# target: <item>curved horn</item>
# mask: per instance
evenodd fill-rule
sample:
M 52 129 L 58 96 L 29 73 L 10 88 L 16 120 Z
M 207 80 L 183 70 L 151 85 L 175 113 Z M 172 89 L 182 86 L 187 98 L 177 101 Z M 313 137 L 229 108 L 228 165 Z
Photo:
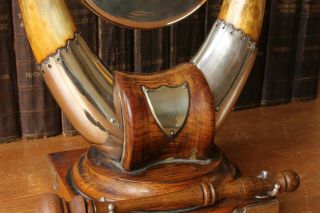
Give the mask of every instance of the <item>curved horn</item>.
M 122 153 L 122 126 L 115 113 L 113 102 L 113 77 L 92 52 L 80 35 L 76 34 L 76 28 L 74 22 L 66 5 L 64 0 L 19 0 L 19 3 L 27 35 L 37 62 L 41 64 L 41 69 L 45 80 L 49 88 L 57 102 L 76 129 L 86 138 L 101 149 L 103 149 L 108 156 L 119 161 Z
M 256 55 L 256 51 L 255 44 L 259 39 L 264 13 L 265 1 L 261 0 L 252 1 L 252 0 L 235 1 L 229 0 L 224 0 L 218 19 L 212 28 L 206 40 L 201 48 L 191 62 L 195 64 L 204 74 L 209 85 L 215 101 L 216 113 L 216 128 L 219 128 L 229 111 L 231 111 L 243 88 L 252 68 Z
M 41 63 L 41 68 L 46 82 L 58 103 L 77 130 L 90 141 L 105 151 L 109 157 L 117 160 L 121 158 L 123 142 L 123 128 L 120 113 L 115 111 L 113 99 L 113 80 L 112 76 L 91 51 L 81 37 L 76 34 L 76 28 L 71 16 L 63 0 L 19 0 L 19 3 L 28 37 L 35 56 L 38 63 Z M 191 62 L 195 64 L 204 74 L 208 82 L 215 100 L 217 113 L 216 126 L 220 126 L 226 115 L 231 109 L 239 94 L 249 74 L 255 58 L 255 43 L 258 39 L 262 23 L 265 0 L 225 0 L 218 20 L 214 25 L 206 41 L 198 53 Z

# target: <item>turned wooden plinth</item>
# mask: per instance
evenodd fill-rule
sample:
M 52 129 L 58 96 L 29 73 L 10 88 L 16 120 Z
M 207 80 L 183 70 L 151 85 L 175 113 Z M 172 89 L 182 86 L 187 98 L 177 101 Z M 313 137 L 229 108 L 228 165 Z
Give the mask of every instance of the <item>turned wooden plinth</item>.
M 56 188 L 60 196 L 66 199 L 67 203 L 64 200 L 52 195 L 45 195 L 38 206 L 40 210 L 37 212 L 53 212 L 51 211 L 42 211 L 47 209 L 56 210 L 62 201 L 64 207 L 69 205 L 71 212 L 83 213 L 92 212 L 89 208 L 93 207 L 99 212 L 107 212 L 111 204 L 117 213 L 130 212 L 135 210 L 160 211 L 194 209 L 190 212 L 207 212 L 232 213 L 235 209 L 242 212 L 247 210 L 251 212 L 263 212 L 278 213 L 279 207 L 279 203 L 270 197 L 271 193 L 292 192 L 296 190 L 299 185 L 299 176 L 294 172 L 288 170 L 265 176 L 251 177 L 239 177 L 234 179 L 235 170 L 233 165 L 228 163 L 225 158 L 221 155 L 215 159 L 216 164 L 207 164 L 202 167 L 180 164 L 180 169 L 176 164 L 166 165 L 156 165 L 144 171 L 138 171 L 134 174 L 125 174 L 110 167 L 106 169 L 103 165 L 103 162 L 96 167 L 92 168 L 90 164 L 86 165 L 90 160 L 90 155 L 95 154 L 94 150 L 75 150 L 50 154 L 49 157 L 57 181 Z M 76 196 L 80 193 L 84 195 L 84 189 L 98 197 L 92 199 L 88 199 L 89 195 L 84 196 Z M 80 175 L 73 172 L 80 172 L 81 175 L 79 180 L 71 179 L 76 175 Z M 164 172 L 161 175 L 154 174 L 158 171 Z M 274 191 L 276 183 L 280 190 Z M 92 173 L 84 172 L 84 169 L 88 169 Z M 97 177 L 92 175 L 103 175 L 103 178 Z M 81 206 L 84 211 L 78 211 Z M 73 166 L 76 162 L 79 167 Z M 82 185 L 74 185 L 82 182 Z M 98 196 L 102 191 L 102 197 Z M 73 212 L 73 207 L 77 207 Z
M 72 189 L 76 193 L 95 200 L 118 201 L 122 200 L 154 196 L 161 194 L 179 191 L 184 189 L 194 183 L 205 182 L 211 182 L 217 185 L 230 181 L 234 178 L 236 172 L 234 166 L 228 162 L 224 156 L 217 150 L 216 158 L 201 165 L 188 162 L 170 163 L 170 162 L 154 164 L 134 171 L 128 172 L 123 171 L 116 166 L 109 162 L 104 162 L 102 154 L 94 148 L 90 148 L 86 154 L 82 155 L 69 172 L 68 177 L 68 181 Z

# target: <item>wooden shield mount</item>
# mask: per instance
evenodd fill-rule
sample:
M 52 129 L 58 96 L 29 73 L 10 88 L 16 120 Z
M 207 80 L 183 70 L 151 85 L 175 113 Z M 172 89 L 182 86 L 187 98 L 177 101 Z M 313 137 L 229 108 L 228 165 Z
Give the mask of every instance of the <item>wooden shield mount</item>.
M 124 127 L 124 142 L 122 158 L 120 161 L 113 160 L 104 154 L 105 152 L 98 147 L 92 146 L 86 155 L 82 156 L 70 173 L 70 181 L 75 191 L 88 197 L 97 200 L 104 198 L 109 201 L 122 200 L 154 196 L 165 193 L 178 191 L 187 187 L 192 183 L 204 181 L 211 181 L 218 184 L 224 181 L 233 179 L 235 172 L 233 165 L 229 164 L 214 144 L 215 124 L 213 99 L 205 79 L 201 72 L 192 64 L 186 63 L 161 73 L 145 75 L 119 72 L 115 72 L 114 100 L 118 117 Z M 172 104 L 183 104 L 187 102 L 187 110 L 181 126 L 174 134 L 166 133 L 157 120 L 145 92 L 145 87 L 149 90 L 163 88 L 164 86 L 173 90 L 178 90 L 178 93 L 171 92 L 178 97 L 159 99 L 157 103 L 171 101 L 179 100 L 183 103 L 176 102 Z M 168 108 L 167 120 L 179 120 L 179 113 L 172 113 Z M 158 116 L 164 116 L 161 112 Z M 184 112 L 186 107 L 182 107 Z

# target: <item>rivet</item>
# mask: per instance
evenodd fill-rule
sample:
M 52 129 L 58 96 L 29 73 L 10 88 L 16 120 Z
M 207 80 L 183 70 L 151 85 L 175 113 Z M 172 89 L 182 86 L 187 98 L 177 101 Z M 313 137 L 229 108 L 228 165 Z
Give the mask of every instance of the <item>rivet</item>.
M 61 62 L 61 58 L 57 57 L 59 58 L 56 58 L 57 63 L 60 63 Z
M 108 204 L 108 213 L 114 213 L 115 207 L 113 204 Z
M 111 123 L 115 123 L 116 121 L 116 119 L 115 118 L 111 118 L 110 121 Z
M 187 89 L 187 84 L 184 84 L 183 87 L 183 89 Z
M 220 107 L 218 107 L 220 106 L 216 107 L 215 111 L 218 111 L 216 112 L 220 111 Z
M 263 171 L 262 170 L 258 176 L 258 178 L 263 179 L 267 179 L 268 177 L 268 173 L 269 175 L 268 171 L 264 171 L 266 170 Z
M 106 198 L 105 197 L 101 197 L 100 199 L 99 197 L 99 202 L 106 202 Z
M 249 45 L 250 50 L 251 49 L 255 49 L 255 43 L 254 42 L 250 42 Z
M 52 65 L 50 64 L 48 64 L 48 68 L 51 69 L 52 67 Z
M 175 135 L 175 131 L 173 130 L 170 131 L 170 136 L 174 136 Z

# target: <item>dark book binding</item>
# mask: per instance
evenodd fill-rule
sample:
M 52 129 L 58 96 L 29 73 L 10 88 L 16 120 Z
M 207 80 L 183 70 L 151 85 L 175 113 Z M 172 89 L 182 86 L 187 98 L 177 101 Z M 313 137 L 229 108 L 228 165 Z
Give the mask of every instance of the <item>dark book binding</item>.
M 220 11 L 223 0 L 207 0 L 206 4 L 205 15 L 205 35 L 207 35 L 210 31 L 218 16 Z
M 87 43 L 91 49 L 95 52 L 97 52 L 97 17 L 87 9 L 77 0 L 68 0 L 67 2 L 69 9 L 70 7 L 71 12 L 76 24 L 78 31 L 82 37 Z M 79 134 L 78 133 L 73 126 L 69 121 L 63 112 L 62 113 L 61 117 L 62 125 L 62 131 L 63 135 L 67 136 L 71 136 Z
M 302 0 L 302 3 L 300 15 L 298 35 L 297 40 L 293 81 L 292 88 L 292 100 L 302 100 L 315 98 L 317 94 L 318 81 L 319 77 L 320 65 L 320 2 L 315 0 Z
M 61 133 L 61 125 L 60 110 L 51 94 L 45 84 L 34 58 L 26 36 L 21 17 L 21 14 L 18 7 L 18 0 L 12 0 L 12 8 L 14 32 L 14 44 L 16 64 L 18 93 L 19 100 L 21 133 L 23 138 L 32 138 L 30 139 L 53 136 Z
M 189 61 L 199 49 L 204 40 L 205 34 L 205 21 L 206 9 L 205 5 L 196 11 L 196 12 L 185 19 L 177 23 L 170 26 L 170 67 L 180 63 Z
M 97 53 L 97 48 L 98 44 L 97 40 L 97 35 L 98 31 L 97 26 L 97 16 L 91 12 L 83 5 L 81 3 L 79 0 L 67 0 L 67 4 L 75 21 L 78 31 L 82 37 L 93 51 Z
M 19 114 L 17 98 L 16 81 L 15 63 L 13 49 L 13 32 L 10 0 L 4 0 L 0 2 L 0 69 L 0 98 L 1 102 L 0 107 L 0 142 L 6 142 L 14 140 L 20 137 Z
M 270 16 L 269 23 L 268 43 L 267 47 L 265 72 L 264 79 L 261 104 L 264 105 L 285 103 L 290 101 L 291 99 L 292 81 L 294 65 L 294 49 L 297 31 L 297 23 L 301 4 L 301 0 L 271 0 Z
M 253 107 L 259 106 L 261 101 L 261 96 L 264 76 L 266 57 L 266 52 L 268 36 L 269 23 L 270 7 L 270 1 L 266 2 L 265 12 L 262 29 L 258 45 L 258 50 L 255 62 L 252 69 L 245 86 L 234 108 L 237 109 L 245 109 Z
M 111 72 L 116 70 L 125 71 L 133 71 L 133 30 L 121 27 L 113 24 L 100 18 L 98 20 L 98 51 L 99 57 L 103 63 L 107 68 Z
M 169 56 L 170 52 L 169 48 L 170 44 L 169 37 L 170 32 L 169 31 L 170 27 L 164 27 L 164 28 L 148 30 L 142 30 L 138 29 L 134 30 L 134 71 L 138 72 L 147 73 L 163 70 L 169 67 Z

